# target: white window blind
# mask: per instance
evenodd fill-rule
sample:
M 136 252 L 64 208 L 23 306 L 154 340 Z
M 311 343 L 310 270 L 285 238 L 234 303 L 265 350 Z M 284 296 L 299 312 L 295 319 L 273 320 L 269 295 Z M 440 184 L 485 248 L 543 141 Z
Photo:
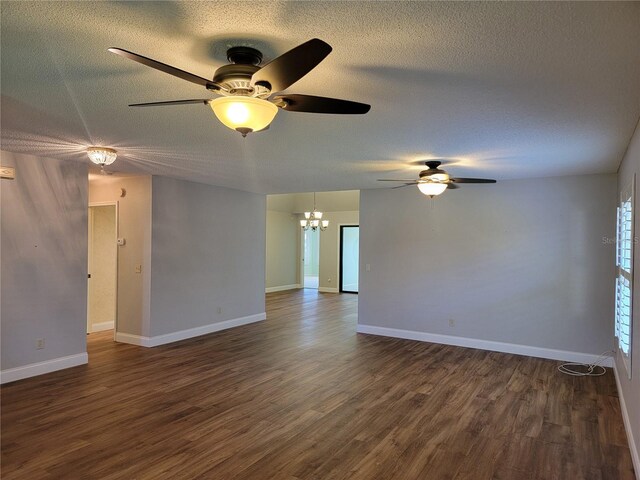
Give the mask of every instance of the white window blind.
M 620 203 L 617 210 L 616 259 L 617 266 L 615 320 L 615 334 L 618 341 L 618 347 L 622 356 L 629 378 L 631 377 L 632 327 L 632 307 L 633 275 L 634 225 L 633 217 L 634 191 L 635 177 L 633 182 L 625 189 L 621 193 Z

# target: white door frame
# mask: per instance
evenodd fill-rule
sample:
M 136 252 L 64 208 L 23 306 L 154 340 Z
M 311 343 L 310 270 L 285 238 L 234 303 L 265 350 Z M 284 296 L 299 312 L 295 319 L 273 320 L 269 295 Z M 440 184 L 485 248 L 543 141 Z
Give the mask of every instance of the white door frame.
M 300 281 L 299 283 L 301 288 L 304 288 L 304 245 L 305 247 L 304 231 L 305 230 L 298 226 L 299 241 L 299 245 L 298 268 L 298 273 Z
M 116 340 L 118 321 L 118 253 L 119 255 L 117 242 L 119 235 L 119 201 L 109 201 L 107 202 L 89 202 L 88 207 L 113 206 L 115 207 L 115 231 L 114 246 L 116 254 L 116 274 L 115 283 L 116 281 L 114 300 L 115 304 L 114 333 L 114 341 Z M 89 326 L 89 312 L 88 289 L 87 292 L 87 329 Z M 89 252 L 91 256 L 91 248 L 88 248 Z
M 299 262 L 299 266 L 300 284 L 301 288 L 305 288 L 304 276 L 305 260 L 305 230 L 299 227 L 300 240 L 299 245 L 300 249 Z M 317 289 L 320 290 L 320 273 L 319 269 L 320 265 L 320 232 L 318 232 L 318 285 Z
M 335 287 L 337 292 L 341 294 L 340 290 L 341 278 L 342 274 L 340 266 L 341 258 L 341 227 L 344 226 L 358 227 L 360 227 L 359 222 L 355 224 L 352 222 L 342 222 L 336 224 L 337 230 L 337 259 L 336 272 L 337 270 L 336 283 L 337 287 Z M 358 257 L 360 257 L 360 253 L 360 249 L 358 249 Z M 360 265 L 359 261 L 358 265 Z M 358 260 L 360 261 L 360 258 Z

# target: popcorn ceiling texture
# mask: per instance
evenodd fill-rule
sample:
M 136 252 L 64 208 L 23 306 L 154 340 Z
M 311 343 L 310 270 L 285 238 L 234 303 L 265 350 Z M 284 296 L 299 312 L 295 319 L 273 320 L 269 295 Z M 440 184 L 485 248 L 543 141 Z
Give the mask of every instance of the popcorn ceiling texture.
M 2 149 L 12 151 L 89 162 L 82 150 L 90 144 L 102 144 L 119 149 L 115 171 L 152 173 L 262 193 L 378 188 L 377 178 L 413 178 L 421 168 L 415 161 L 430 157 L 448 158 L 456 176 L 485 176 L 499 179 L 616 172 L 640 112 L 640 3 L 607 2 L 603 3 L 293 2 L 118 2 L 3 2 L 1 10 Z M 139 109 L 128 108 L 127 103 L 207 97 L 205 89 L 107 53 L 108 46 L 125 48 L 206 77 L 225 62 L 225 50 L 232 45 L 251 45 L 263 50 L 266 61 L 315 36 L 333 45 L 333 53 L 306 77 L 289 88 L 289 92 L 323 95 L 370 103 L 373 110 L 365 116 L 348 117 L 279 112 L 269 131 L 243 138 L 218 122 L 208 107 L 198 105 Z

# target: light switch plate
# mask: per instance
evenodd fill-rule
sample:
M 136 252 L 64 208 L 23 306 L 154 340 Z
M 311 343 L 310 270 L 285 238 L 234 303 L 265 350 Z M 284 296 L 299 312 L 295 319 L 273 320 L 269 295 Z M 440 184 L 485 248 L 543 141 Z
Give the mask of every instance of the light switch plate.
M 15 179 L 15 168 L 13 167 L 0 166 L 0 178 L 5 179 Z

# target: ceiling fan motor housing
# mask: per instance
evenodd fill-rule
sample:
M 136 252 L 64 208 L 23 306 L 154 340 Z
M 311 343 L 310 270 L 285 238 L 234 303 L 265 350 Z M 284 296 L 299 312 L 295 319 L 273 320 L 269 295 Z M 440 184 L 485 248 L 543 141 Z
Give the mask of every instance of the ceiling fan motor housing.
M 419 177 L 422 179 L 424 178 L 439 182 L 447 182 L 449 179 L 449 174 L 445 171 L 438 168 L 441 164 L 441 161 L 428 161 L 424 164 L 430 168 L 428 170 L 424 170 L 419 173 Z
M 223 66 L 217 69 L 212 81 L 221 86 L 222 90 L 216 90 L 216 92 L 226 96 L 241 95 L 261 98 L 265 98 L 269 96 L 271 92 L 266 86 L 260 85 L 251 86 L 251 79 L 254 73 L 260 70 L 260 64 L 263 58 L 261 52 L 255 49 L 248 47 L 232 47 L 227 52 L 227 58 L 231 63 Z
M 261 85 L 252 86 L 251 81 L 252 75 L 261 68 L 253 65 L 239 64 L 229 64 L 218 68 L 214 74 L 213 81 L 223 88 L 215 91 L 223 95 L 239 95 L 252 96 L 262 98 L 268 97 L 270 93 L 269 89 Z
M 235 46 L 237 47 L 232 47 L 227 50 L 227 58 L 230 63 L 235 64 L 240 64 L 258 66 L 262 63 L 263 57 L 261 52 L 255 48 L 243 46 Z
M 419 173 L 419 177 L 421 178 L 426 177 L 430 177 L 434 175 L 439 174 L 439 176 L 446 175 L 448 175 L 446 171 L 439 169 L 427 169 L 429 170 L 424 170 Z

